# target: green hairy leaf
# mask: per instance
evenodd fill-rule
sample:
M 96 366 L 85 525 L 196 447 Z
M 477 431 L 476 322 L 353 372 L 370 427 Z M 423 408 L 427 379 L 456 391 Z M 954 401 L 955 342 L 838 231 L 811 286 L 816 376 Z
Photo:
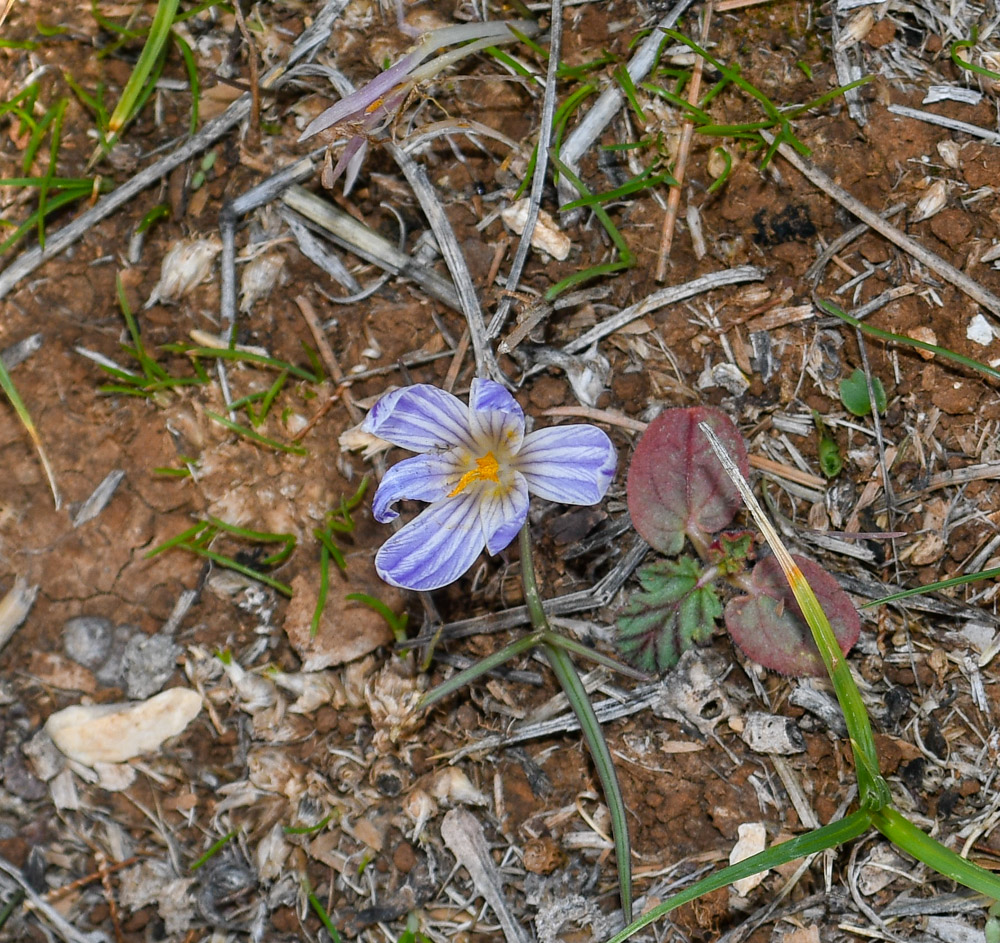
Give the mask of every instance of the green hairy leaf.
M 701 566 L 695 559 L 686 556 L 675 560 L 662 559 L 640 569 L 637 573 L 641 588 L 633 593 L 618 619 L 617 649 L 625 659 L 640 669 L 650 672 L 662 672 L 673 666 L 684 652 L 696 643 L 707 641 L 711 636 L 717 619 L 722 613 L 722 606 L 712 585 L 699 585 L 703 575 Z

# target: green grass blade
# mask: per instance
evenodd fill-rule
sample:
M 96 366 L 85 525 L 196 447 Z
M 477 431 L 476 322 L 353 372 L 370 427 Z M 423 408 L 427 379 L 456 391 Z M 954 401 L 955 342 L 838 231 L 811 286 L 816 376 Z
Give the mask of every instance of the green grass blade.
M 194 347 L 184 344 L 166 344 L 161 347 L 165 352 L 180 353 L 185 354 L 193 358 L 214 358 L 258 365 L 281 371 L 286 371 L 293 376 L 311 383 L 321 382 L 322 378 L 315 373 L 276 358 L 229 348 L 201 347 Z
M 544 295 L 545 300 L 550 301 L 569 288 L 581 282 L 602 274 L 607 274 L 629 268 L 636 263 L 635 257 L 603 207 L 596 203 L 591 210 L 605 229 L 619 253 L 619 261 L 598 265 L 572 275 L 549 288 Z M 579 177 L 553 153 L 552 160 L 554 165 L 572 184 L 583 197 L 593 196 Z
M 398 615 L 386 604 L 380 600 L 368 594 L 362 593 L 352 593 L 345 596 L 347 600 L 359 602 L 376 612 L 387 622 L 397 643 L 405 641 L 406 637 L 406 628 L 408 621 L 408 614 L 404 612 Z
M 219 532 L 223 532 L 249 541 L 263 543 L 279 543 L 283 545 L 282 550 L 261 560 L 261 564 L 267 566 L 275 566 L 286 560 L 294 550 L 297 543 L 296 537 L 291 533 L 260 532 L 228 523 L 215 517 L 209 516 L 208 521 Z
M 202 547 L 191 545 L 181 545 L 182 547 L 223 567 L 240 573 L 249 578 L 262 583 L 272 588 L 286 597 L 291 598 L 293 594 L 292 588 L 286 584 L 250 567 L 244 565 L 233 559 Z
M 159 0 L 155 14 L 141 54 L 133 70 L 118 102 L 109 119 L 108 127 L 112 134 L 117 134 L 134 115 L 143 90 L 164 50 L 170 34 L 170 30 L 179 5 L 179 0 Z
M 41 215 L 40 210 L 35 210 L 23 223 L 19 224 L 13 233 L 0 244 L 0 255 L 5 252 L 19 241 L 24 235 L 35 227 Z M 47 201 L 45 216 L 50 216 L 63 206 L 85 196 L 91 192 L 89 188 L 85 191 L 71 190 L 63 190 Z
M 46 203 L 51 180 L 55 175 L 61 139 L 62 124 L 68 100 L 62 97 L 53 108 L 54 114 L 50 138 L 49 161 L 47 171 L 38 188 L 38 236 L 39 246 L 44 250 L 45 240 L 44 220 L 46 213 Z
M 324 928 L 330 937 L 332 943 L 341 943 L 341 937 L 322 904 L 307 882 L 307 899 L 311 907 L 316 914 Z
M 310 637 L 314 638 L 318 633 L 320 622 L 327 598 L 329 586 L 329 563 L 331 555 L 329 549 L 325 544 L 321 544 L 320 557 L 320 583 L 317 595 L 317 599 L 310 625 Z
M 974 48 L 978 40 L 977 31 L 974 27 L 972 38 L 968 40 L 961 40 L 952 44 L 950 51 L 951 59 L 959 69 L 967 70 L 995 81 L 1000 81 L 1000 73 L 978 65 L 959 56 L 958 53 L 960 49 Z
M 842 819 L 772 847 L 708 876 L 654 908 L 611 938 L 607 943 L 621 943 L 677 908 L 736 881 L 782 865 L 786 863 L 836 847 L 863 834 L 872 825 L 872 812 L 861 809 Z
M 145 559 L 149 559 L 161 553 L 173 548 L 184 545 L 210 526 L 208 522 L 202 521 L 172 538 L 168 540 L 147 552 L 144 556 Z
M 22 424 L 32 440 L 49 483 L 50 489 L 52 493 L 56 510 L 61 509 L 61 496 L 56 482 L 54 473 L 43 446 L 38 432 L 28 410 L 16 388 L 2 359 L 0 359 L 0 387 L 8 398 Z
M 577 199 L 560 207 L 560 212 L 566 212 L 579 207 L 591 207 L 623 198 L 637 192 L 665 183 L 669 186 L 679 186 L 678 182 L 669 171 L 663 171 L 656 174 L 651 166 L 621 186 L 612 190 Z
M 653 680 L 653 676 L 649 675 L 600 652 L 572 638 L 552 632 L 546 637 L 545 641 L 572 654 L 576 654 L 582 658 L 600 665 L 615 673 L 620 674 L 641 682 L 649 682 Z
M 233 839 L 239 832 L 234 829 L 212 844 L 206 852 L 193 863 L 190 866 L 189 871 L 194 872 L 203 866 Z
M 870 608 L 898 601 L 909 597 L 938 591 L 980 580 L 991 579 L 1000 576 L 1000 566 L 975 573 L 950 578 L 894 593 L 884 597 L 865 603 L 861 608 Z
M 945 348 L 915 339 L 906 335 L 897 334 L 874 327 L 849 315 L 833 303 L 823 300 L 817 300 L 818 304 L 823 310 L 872 337 L 928 351 L 996 379 L 1000 379 L 1000 371 L 983 363 Z
M 231 431 L 259 445 L 275 449 L 279 451 L 302 456 L 307 455 L 308 451 L 305 447 L 287 444 L 260 434 L 250 428 L 238 424 L 216 413 L 206 410 L 206 415 L 210 418 Z
M 517 655 L 530 651 L 540 643 L 546 630 L 539 630 L 512 642 L 495 652 L 479 660 L 469 667 L 457 673 L 444 682 L 423 695 L 417 705 L 418 709 L 425 709 L 458 690 L 488 672 L 497 668 Z
M 627 921 L 632 920 L 631 853 L 627 815 L 614 763 L 600 724 L 586 690 L 567 651 L 545 641 L 541 647 L 567 698 L 579 722 L 601 784 L 604 798 L 609 810 L 616 855 L 622 909 Z
M 872 824 L 895 845 L 941 874 L 993 900 L 1000 900 L 1000 875 L 993 874 L 947 848 L 924 832 L 893 808 L 888 807 L 872 814 Z
M 189 125 L 189 133 L 192 137 L 197 131 L 199 115 L 200 85 L 196 62 L 192 51 L 189 45 L 177 31 L 172 29 L 170 34 L 173 41 L 177 47 L 183 60 L 188 77 L 190 91 L 192 100 Z

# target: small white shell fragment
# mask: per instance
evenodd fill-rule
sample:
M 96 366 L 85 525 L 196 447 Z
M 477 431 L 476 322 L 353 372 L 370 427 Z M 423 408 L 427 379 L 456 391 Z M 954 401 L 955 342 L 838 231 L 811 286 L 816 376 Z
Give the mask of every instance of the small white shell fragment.
M 729 863 L 733 865 L 765 850 L 766 846 L 766 831 L 763 823 L 746 823 L 738 825 L 738 839 L 730 854 Z M 733 887 L 739 896 L 745 897 L 764 880 L 769 871 L 765 870 L 734 882 Z
M 876 17 L 870 7 L 865 7 L 853 15 L 848 21 L 843 29 L 835 47 L 836 51 L 841 51 L 865 39 L 874 25 Z
M 267 296 L 282 276 L 285 263 L 284 256 L 279 253 L 271 253 L 258 256 L 246 264 L 241 275 L 239 308 L 241 312 L 248 313 L 257 301 Z
M 558 261 L 564 261 L 568 256 L 571 246 L 570 238 L 560 231 L 551 215 L 541 208 L 531 239 L 532 247 L 545 252 Z M 529 198 L 524 198 L 500 211 L 502 220 L 515 234 L 521 235 L 524 230 L 528 212 Z
M 411 835 L 412 840 L 417 840 L 427 822 L 437 813 L 438 807 L 434 799 L 422 789 L 418 788 L 411 791 L 403 801 L 403 810 L 415 825 Z
M 80 802 L 75 780 L 71 770 L 66 768 L 52 779 L 49 787 L 51 800 L 56 809 L 74 811 L 80 809 Z
M 183 240 L 169 250 L 162 260 L 160 278 L 144 307 L 148 308 L 159 302 L 173 303 L 207 278 L 210 273 L 214 260 L 222 248 L 221 241 L 217 238 Z
M 156 751 L 165 740 L 182 732 L 201 710 L 203 700 L 194 690 L 177 687 L 162 692 L 144 701 L 97 705 L 76 705 L 57 712 L 49 717 L 44 727 L 56 745 L 66 756 L 86 766 L 94 767 L 97 763 L 123 763 L 139 755 Z
M 803 736 L 792 719 L 761 712 L 750 712 L 745 719 L 745 726 L 741 736 L 750 749 L 757 753 L 785 755 L 803 752 L 806 748 Z
M 947 204 L 947 184 L 945 180 L 939 179 L 933 182 L 915 206 L 910 221 L 914 223 L 923 221 L 937 214 Z
M 994 332 L 992 326 L 980 312 L 973 317 L 968 326 L 966 334 L 967 339 L 981 346 L 988 346 L 994 338 Z

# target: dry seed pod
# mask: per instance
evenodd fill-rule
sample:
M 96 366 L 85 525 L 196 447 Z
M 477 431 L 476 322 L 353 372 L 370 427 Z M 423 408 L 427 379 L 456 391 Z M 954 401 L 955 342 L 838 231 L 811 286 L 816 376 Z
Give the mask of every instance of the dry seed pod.
M 400 795 L 409 784 L 410 778 L 409 773 L 395 756 L 387 755 L 378 758 L 372 765 L 369 775 L 369 780 L 372 786 L 382 795 L 388 798 L 394 798 Z
M 961 146 L 958 142 L 950 140 L 945 140 L 937 143 L 936 148 L 943 162 L 951 169 L 958 169 L 960 165 Z
M 376 732 L 372 743 L 379 753 L 388 753 L 399 740 L 407 737 L 422 727 L 425 721 L 423 712 L 417 709 L 422 691 L 419 681 L 398 670 L 394 663 L 390 664 L 368 681 L 365 687 L 365 697 Z
M 246 264 L 241 275 L 239 308 L 241 312 L 248 313 L 256 302 L 269 294 L 282 275 L 285 262 L 284 256 L 278 252 L 258 256 Z
M 849 19 L 842 32 L 835 46 L 837 52 L 848 48 L 865 39 L 868 35 L 875 23 L 875 14 L 868 6 L 860 10 Z
M 406 814 L 414 823 L 414 829 L 410 836 L 411 840 L 417 840 L 425 825 L 437 812 L 437 804 L 431 796 L 421 789 L 415 789 L 404 800 L 403 809 Z
M 291 850 L 291 846 L 284 836 L 283 826 L 278 821 L 258 844 L 255 854 L 258 878 L 262 883 L 270 883 L 281 876 L 285 862 Z
M 947 202 L 947 182 L 942 179 L 937 179 L 930 185 L 924 195 L 917 203 L 911 216 L 910 221 L 914 223 L 923 221 L 932 217 L 942 210 Z
M 162 260 L 160 278 L 144 307 L 148 308 L 158 302 L 173 303 L 206 279 L 209 275 L 216 255 L 221 251 L 222 243 L 217 237 L 207 239 L 197 239 L 183 240 L 169 250 Z
M 564 261 L 568 256 L 571 246 L 570 238 L 560 231 L 554 219 L 544 210 L 539 210 L 536 224 L 531 237 L 532 248 L 543 251 L 558 261 Z M 529 199 L 524 198 L 500 211 L 503 222 L 517 235 L 522 235 L 526 224 Z
M 994 51 L 984 51 L 979 56 L 982 67 L 994 73 L 1000 74 L 1000 52 Z M 1000 96 L 1000 81 L 990 76 L 980 75 L 980 84 L 984 91 L 995 96 Z
M 433 778 L 431 785 L 432 794 L 439 801 L 447 804 L 456 805 L 460 804 L 482 806 L 488 805 L 488 800 L 484 794 L 476 788 L 466 774 L 456 767 L 446 767 Z

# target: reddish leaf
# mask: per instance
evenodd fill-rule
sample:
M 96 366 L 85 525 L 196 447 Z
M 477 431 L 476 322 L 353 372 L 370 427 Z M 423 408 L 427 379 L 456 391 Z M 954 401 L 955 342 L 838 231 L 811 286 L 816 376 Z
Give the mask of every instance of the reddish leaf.
M 631 461 L 627 484 L 628 505 L 634 528 L 654 548 L 668 555 L 675 555 L 682 550 L 686 534 L 703 548 L 711 535 L 729 525 L 741 505 L 741 497 L 712 451 L 707 439 L 698 427 L 699 422 L 707 422 L 722 442 L 745 476 L 749 471 L 746 447 L 741 433 L 725 413 L 711 406 L 668 409 L 650 424 L 637 445 Z
M 791 676 L 824 676 L 826 671 L 807 624 L 776 558 L 772 556 L 758 562 L 751 576 L 752 594 L 732 599 L 725 608 L 725 624 L 733 639 L 748 657 L 769 669 Z M 830 623 L 837 640 L 845 654 L 854 646 L 860 634 L 860 620 L 852 602 L 833 577 L 817 564 L 796 555 L 794 559 L 812 588 Z

